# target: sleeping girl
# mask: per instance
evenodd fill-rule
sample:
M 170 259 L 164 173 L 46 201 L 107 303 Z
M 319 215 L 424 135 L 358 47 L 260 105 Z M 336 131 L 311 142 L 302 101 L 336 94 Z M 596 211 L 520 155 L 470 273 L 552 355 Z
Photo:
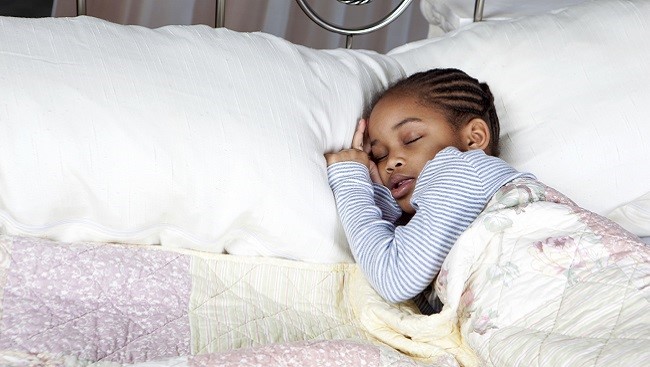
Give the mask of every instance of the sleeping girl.
M 353 138 L 352 148 L 325 155 L 328 167 L 329 182 L 334 194 L 338 211 L 355 259 L 376 291 L 391 303 L 414 299 L 423 313 L 434 313 L 440 305 L 432 291 L 430 285 L 439 272 L 445 258 L 458 238 L 478 216 L 495 193 L 503 186 L 514 181 L 536 180 L 532 174 L 519 172 L 497 157 L 499 150 L 499 123 L 489 86 L 456 69 L 432 69 L 398 81 L 376 97 L 364 119 L 360 120 Z

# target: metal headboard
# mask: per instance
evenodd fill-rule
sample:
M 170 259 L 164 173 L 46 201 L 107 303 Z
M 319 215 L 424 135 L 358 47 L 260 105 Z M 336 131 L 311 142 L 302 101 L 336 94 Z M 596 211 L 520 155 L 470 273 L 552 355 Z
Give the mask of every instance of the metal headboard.
M 225 18 L 225 0 L 216 0 L 215 27 L 223 27 Z M 87 15 L 86 0 L 77 0 L 77 16 L 83 15 Z
M 83 15 L 87 15 L 86 6 L 86 1 L 84 0 L 77 0 L 77 16 Z
M 484 1 L 485 0 L 475 0 L 475 5 L 474 9 L 473 20 L 474 22 L 478 22 L 482 20 L 483 19 Z
M 371 32 L 383 27 L 391 22 L 401 14 L 410 4 L 412 0 L 403 0 L 397 7 L 381 20 L 364 27 L 356 28 L 346 28 L 337 26 L 323 19 L 315 13 L 305 0 L 296 0 L 303 11 L 313 21 L 320 26 L 330 31 L 342 34 L 346 36 L 346 47 L 350 49 L 352 36 Z M 215 27 L 223 27 L 225 22 L 225 4 L 226 0 L 216 0 L 215 17 Z M 475 0 L 473 22 L 480 22 L 483 18 L 484 0 Z M 77 0 L 77 15 L 86 15 L 86 0 Z M 370 2 L 373 0 L 338 0 L 339 2 L 351 5 L 362 5 Z

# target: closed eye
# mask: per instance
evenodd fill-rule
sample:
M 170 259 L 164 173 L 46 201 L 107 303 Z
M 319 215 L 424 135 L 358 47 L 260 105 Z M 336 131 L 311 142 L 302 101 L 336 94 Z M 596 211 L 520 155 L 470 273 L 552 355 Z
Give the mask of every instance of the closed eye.
M 422 137 L 423 136 L 419 136 L 415 138 L 407 141 L 406 140 L 405 145 L 407 145 L 413 143 L 421 139 Z
M 371 157 L 370 157 L 372 161 L 376 163 L 381 161 L 385 159 L 387 156 L 388 155 L 377 156 L 371 153 Z

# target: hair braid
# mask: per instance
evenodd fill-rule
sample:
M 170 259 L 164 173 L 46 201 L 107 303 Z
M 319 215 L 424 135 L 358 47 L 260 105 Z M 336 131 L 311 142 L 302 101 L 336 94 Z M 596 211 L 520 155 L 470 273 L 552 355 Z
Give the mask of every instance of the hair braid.
M 454 127 L 459 129 L 473 118 L 481 118 L 486 122 L 490 130 L 490 138 L 489 149 L 492 155 L 499 156 L 499 122 L 494 103 L 494 98 L 487 84 L 481 82 L 458 69 L 449 68 L 447 69 L 432 69 L 427 71 L 416 73 L 395 83 L 383 92 L 376 96 L 366 114 L 367 116 L 378 100 L 385 96 L 397 93 L 414 96 L 423 104 L 440 110 Z
M 486 121 L 490 130 L 490 143 L 492 150 L 492 154 L 496 156 L 500 154 L 499 140 L 500 134 L 500 124 L 499 120 L 494 103 L 494 98 L 489 87 L 486 83 L 480 83 L 481 87 L 483 91 L 489 98 L 489 105 L 487 110 L 488 118 Z

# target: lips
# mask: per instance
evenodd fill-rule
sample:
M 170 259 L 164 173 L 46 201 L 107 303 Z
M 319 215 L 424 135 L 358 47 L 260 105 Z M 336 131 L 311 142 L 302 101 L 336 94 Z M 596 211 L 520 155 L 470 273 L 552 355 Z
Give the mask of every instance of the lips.
M 415 183 L 415 179 L 411 177 L 400 175 L 391 176 L 389 186 L 392 196 L 397 200 L 402 198 L 408 194 L 412 189 Z

